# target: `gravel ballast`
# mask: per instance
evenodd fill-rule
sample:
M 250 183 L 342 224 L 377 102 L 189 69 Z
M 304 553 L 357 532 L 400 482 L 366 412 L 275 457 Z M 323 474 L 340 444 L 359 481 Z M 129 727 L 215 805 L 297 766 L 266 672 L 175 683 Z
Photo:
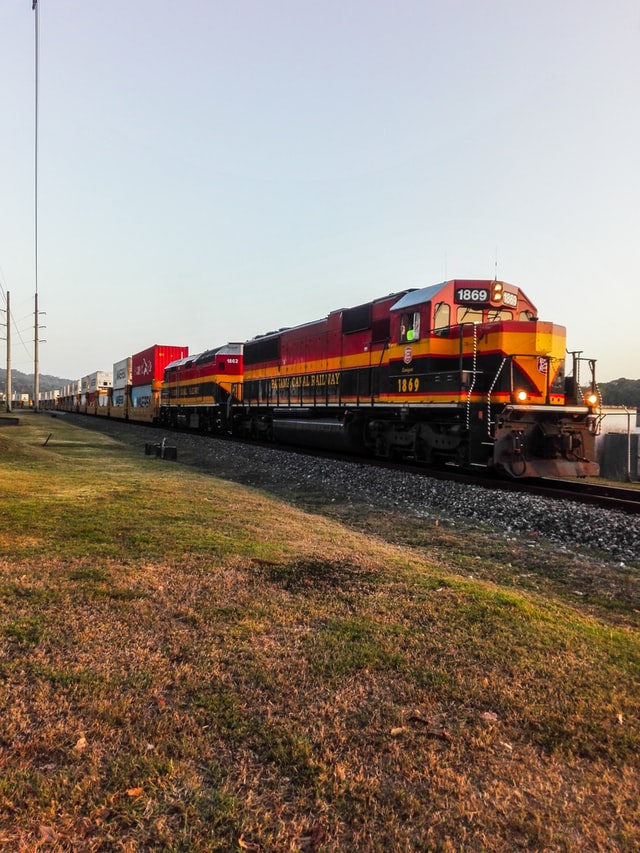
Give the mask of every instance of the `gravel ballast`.
M 623 566 L 640 564 L 640 517 L 575 502 L 432 479 L 425 476 L 349 462 L 343 462 L 256 445 L 240 444 L 214 438 L 183 433 L 176 434 L 94 418 L 66 415 L 80 425 L 107 431 L 119 440 L 144 447 L 149 442 L 159 443 L 165 436 L 169 445 L 177 447 L 178 463 L 195 466 L 217 476 L 266 490 L 299 505 L 313 508 L 323 503 L 361 505 L 426 519 L 448 519 L 494 529 L 506 536 L 544 538 L 563 550 L 574 552 L 582 550 L 592 557 L 614 561 Z

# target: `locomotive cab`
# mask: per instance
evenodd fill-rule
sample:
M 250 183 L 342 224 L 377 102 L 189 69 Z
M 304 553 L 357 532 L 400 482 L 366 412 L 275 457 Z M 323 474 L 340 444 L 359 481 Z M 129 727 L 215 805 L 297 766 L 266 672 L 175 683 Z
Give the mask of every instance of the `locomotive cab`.
M 389 402 L 404 402 L 404 426 L 387 428 L 386 444 L 409 447 L 410 453 L 429 462 L 442 461 L 503 471 L 512 476 L 584 476 L 597 474 L 594 437 L 597 426 L 597 395 L 567 398 L 565 370 L 566 333 L 564 327 L 538 319 L 536 308 L 520 288 L 501 281 L 455 280 L 404 294 L 392 308 L 388 382 Z M 383 427 L 376 423 L 377 441 Z M 596 386 L 592 375 L 591 390 Z

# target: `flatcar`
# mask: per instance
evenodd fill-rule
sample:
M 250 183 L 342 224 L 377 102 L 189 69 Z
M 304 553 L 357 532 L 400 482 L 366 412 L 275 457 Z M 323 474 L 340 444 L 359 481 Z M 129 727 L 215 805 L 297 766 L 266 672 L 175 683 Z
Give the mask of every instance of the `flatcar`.
M 448 464 L 506 472 L 513 477 L 578 476 L 597 475 L 595 436 L 598 424 L 595 362 L 589 361 L 588 393 L 583 396 L 579 374 L 585 360 L 575 354 L 570 378 L 565 377 L 566 337 L 565 328 L 539 319 L 534 305 L 519 287 L 496 280 L 453 280 L 432 286 L 400 292 L 352 308 L 335 311 L 322 320 L 275 332 L 244 343 L 243 411 L 235 427 L 243 433 L 307 445 L 344 447 L 386 458 L 407 458 L 430 464 Z

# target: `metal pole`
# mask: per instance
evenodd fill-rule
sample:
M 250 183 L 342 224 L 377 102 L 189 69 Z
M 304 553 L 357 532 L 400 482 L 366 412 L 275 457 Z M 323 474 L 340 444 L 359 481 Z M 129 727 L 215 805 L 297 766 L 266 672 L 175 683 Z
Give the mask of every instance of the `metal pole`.
M 33 0 L 32 8 L 35 12 L 35 124 L 34 187 L 34 232 L 35 298 L 34 349 L 34 411 L 39 411 L 39 350 L 38 307 L 38 142 L 39 120 L 39 8 L 37 0 Z
M 11 367 L 11 336 L 10 329 L 11 325 L 10 302 L 10 294 L 7 290 L 6 299 L 6 317 L 7 321 L 6 332 L 7 351 L 6 364 L 7 377 L 6 382 L 6 393 L 7 397 L 6 404 L 6 409 L 9 414 L 12 410 L 11 396 L 12 398 Z
M 35 299 L 34 348 L 34 411 L 39 411 L 39 328 L 38 305 L 38 294 L 36 290 Z
M 631 412 L 625 405 L 624 408 L 627 415 L 627 454 L 626 477 L 627 482 L 632 482 L 631 471 Z

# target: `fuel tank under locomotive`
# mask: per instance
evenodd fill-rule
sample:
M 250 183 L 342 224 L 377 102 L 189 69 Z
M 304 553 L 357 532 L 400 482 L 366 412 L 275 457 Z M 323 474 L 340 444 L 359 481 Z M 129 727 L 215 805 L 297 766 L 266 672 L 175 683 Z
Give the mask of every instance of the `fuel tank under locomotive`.
M 279 443 L 355 453 L 367 452 L 362 442 L 362 426 L 359 418 L 353 418 L 347 413 L 341 416 L 331 415 L 320 417 L 314 411 L 297 409 L 295 413 L 274 411 L 271 423 L 271 434 L 274 440 Z

